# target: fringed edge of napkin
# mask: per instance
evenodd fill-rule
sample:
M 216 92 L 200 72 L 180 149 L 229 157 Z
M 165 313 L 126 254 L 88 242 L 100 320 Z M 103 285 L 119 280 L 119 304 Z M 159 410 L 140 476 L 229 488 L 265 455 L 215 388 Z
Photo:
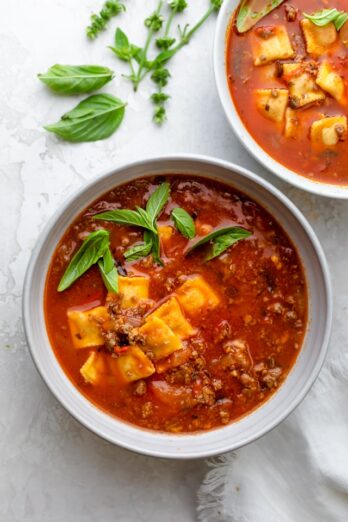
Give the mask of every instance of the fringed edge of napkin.
M 225 495 L 225 488 L 227 483 L 228 475 L 231 470 L 231 465 L 235 457 L 235 453 L 229 453 L 210 460 L 207 463 L 211 469 L 206 475 L 198 491 L 197 498 L 198 498 L 197 517 L 199 522 L 214 522 L 229 521 L 225 517 L 223 502 Z

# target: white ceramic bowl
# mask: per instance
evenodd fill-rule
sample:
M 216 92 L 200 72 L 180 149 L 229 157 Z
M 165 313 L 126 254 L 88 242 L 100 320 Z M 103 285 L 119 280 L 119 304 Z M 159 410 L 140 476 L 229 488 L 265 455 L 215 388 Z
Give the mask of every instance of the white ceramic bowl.
M 214 68 L 217 90 L 227 118 L 237 136 L 246 148 L 255 158 L 275 175 L 284 180 L 299 188 L 318 195 L 344 199 L 348 199 L 348 185 L 342 186 L 318 182 L 314 181 L 295 172 L 289 169 L 271 157 L 253 138 L 244 125 L 236 109 L 230 93 L 227 79 L 226 66 L 226 42 L 232 16 L 239 4 L 241 0 L 225 0 L 220 10 L 216 27 L 214 47 Z
M 316 378 L 325 358 L 331 326 L 332 303 L 328 269 L 322 249 L 311 227 L 296 207 L 280 192 L 268 183 L 243 168 L 218 160 L 197 156 L 179 156 L 146 160 L 123 166 L 102 175 L 75 193 L 55 214 L 41 234 L 32 254 L 25 280 L 23 300 L 23 314 L 25 331 L 32 357 L 42 377 L 55 396 L 68 411 L 85 426 L 102 437 L 125 448 L 149 455 L 173 458 L 199 458 L 223 453 L 240 447 L 256 439 L 276 426 L 297 406 L 307 393 Z M 86 399 L 74 386 L 66 376 L 55 357 L 46 332 L 43 308 L 43 300 L 46 275 L 51 258 L 58 242 L 67 228 L 80 212 L 101 195 L 118 185 L 138 177 L 165 173 L 185 173 L 213 178 L 232 185 L 256 200 L 273 215 L 289 235 L 296 246 L 305 269 L 309 292 L 309 326 L 302 349 L 294 366 L 283 385 L 266 403 L 240 420 L 224 427 L 205 432 L 185 435 L 169 434 L 145 430 L 126 423 L 103 412 Z

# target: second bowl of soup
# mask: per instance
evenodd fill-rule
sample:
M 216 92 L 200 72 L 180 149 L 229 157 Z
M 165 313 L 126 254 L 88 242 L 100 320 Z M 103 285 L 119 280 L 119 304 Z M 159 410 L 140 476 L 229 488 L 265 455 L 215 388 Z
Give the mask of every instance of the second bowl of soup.
M 319 0 L 269 2 L 265 0 L 251 0 L 243 1 L 231 0 L 225 2 L 220 13 L 216 33 L 214 61 L 218 90 L 228 119 L 238 136 L 253 155 L 275 174 L 300 188 L 322 195 L 344 198 L 348 197 L 348 161 L 347 142 L 348 90 L 347 86 L 348 40 L 348 15 L 345 11 L 345 1 L 338 0 L 328 6 Z

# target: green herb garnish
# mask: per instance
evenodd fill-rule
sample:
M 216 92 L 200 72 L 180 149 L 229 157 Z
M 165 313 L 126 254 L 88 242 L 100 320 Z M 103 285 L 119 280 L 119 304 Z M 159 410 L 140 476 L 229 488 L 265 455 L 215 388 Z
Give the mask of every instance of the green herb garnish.
M 118 0 L 107 0 L 98 14 L 91 14 L 91 24 L 87 27 L 86 32 L 89 39 L 95 39 L 101 31 L 105 30 L 109 21 L 112 17 L 116 16 L 123 11 L 125 11 L 125 6 Z
M 236 20 L 236 26 L 239 33 L 243 33 L 247 31 L 251 28 L 260 20 L 272 11 L 281 4 L 285 0 L 264 0 L 261 3 L 260 0 L 242 0 L 240 4 Z
M 170 48 L 175 42 L 177 38 L 169 37 L 170 29 L 171 29 L 174 18 L 177 13 L 182 13 L 186 9 L 188 5 L 186 0 L 174 0 L 169 2 L 169 7 L 171 11 L 166 24 L 164 34 L 163 36 L 156 39 L 156 44 L 158 48 L 162 50 L 166 50 Z
M 337 31 L 339 31 L 348 19 L 348 13 L 344 11 L 339 11 L 335 8 L 331 9 L 324 9 L 314 13 L 311 15 L 303 12 L 303 16 L 308 19 L 317 26 L 321 27 L 326 25 L 330 22 L 334 24 Z
M 48 131 L 53 132 L 65 140 L 73 142 L 82 142 L 95 141 L 107 138 L 114 133 L 121 123 L 124 116 L 126 104 L 119 99 L 109 94 L 98 94 L 93 95 L 79 103 L 75 108 L 62 116 L 60 121 L 44 127 Z
M 183 236 L 191 240 L 195 235 L 195 226 L 194 222 L 192 218 L 188 212 L 181 208 L 174 208 L 171 214 L 173 220 L 176 227 Z
M 135 91 L 138 89 L 139 85 L 148 74 L 151 74 L 151 78 L 158 90 L 149 97 L 154 104 L 153 120 L 158 124 L 162 124 L 166 118 L 166 113 L 165 104 L 169 97 L 169 95 L 161 91 L 167 85 L 171 75 L 169 71 L 165 66 L 181 49 L 189 43 L 194 35 L 198 30 L 212 14 L 220 9 L 223 0 L 210 0 L 210 4 L 207 10 L 194 26 L 190 29 L 187 23 L 183 29 L 179 26 L 178 37 L 169 35 L 175 16 L 181 13 L 187 8 L 187 4 L 186 0 L 174 0 L 169 3 L 170 14 L 165 25 L 161 11 L 163 6 L 163 0 L 160 0 L 154 13 L 145 20 L 145 25 L 149 31 L 143 48 L 137 46 L 129 42 L 128 38 L 123 31 L 117 28 L 115 36 L 115 45 L 111 47 L 112 51 L 122 60 L 128 62 L 130 67 L 130 74 L 126 76 L 132 83 Z M 156 39 L 156 45 L 161 51 L 152 59 L 148 58 L 148 54 L 154 35 L 160 32 L 164 25 L 164 31 Z M 120 37 L 121 32 L 123 36 L 122 41 Z
M 248 238 L 253 233 L 243 228 L 235 226 L 229 226 L 231 227 L 226 227 L 213 231 L 197 241 L 186 250 L 185 255 L 188 255 L 201 246 L 209 244 L 207 253 L 204 260 L 208 261 L 218 256 L 239 240 Z
M 146 211 L 150 217 L 154 226 L 155 221 L 163 209 L 168 200 L 170 192 L 170 185 L 168 182 L 164 182 L 156 189 L 150 197 L 146 205 Z
M 83 242 L 79 250 L 75 253 L 63 275 L 58 286 L 58 291 L 61 292 L 68 288 L 90 268 L 98 262 L 105 284 L 107 288 L 117 293 L 117 272 L 109 246 L 110 243 L 109 232 L 105 230 L 99 230 L 89 234 L 87 238 Z M 103 261 L 99 264 L 99 260 Z
M 133 261 L 146 257 L 151 253 L 153 244 L 152 241 L 151 237 L 150 237 L 147 243 L 142 243 L 134 246 L 127 250 L 124 254 L 125 259 L 128 261 Z
M 170 186 L 168 182 L 164 182 L 157 188 L 147 201 L 146 209 L 138 207 L 134 210 L 122 209 L 111 210 L 95 215 L 94 219 L 114 222 L 120 225 L 136 226 L 145 229 L 144 238 L 144 242 L 129 249 L 124 253 L 124 257 L 129 261 L 133 261 L 147 256 L 151 253 L 155 263 L 162 265 L 163 263 L 160 257 L 160 244 L 158 231 L 156 221 L 168 200 L 170 192 Z
M 102 258 L 98 262 L 98 266 L 104 283 L 108 291 L 115 293 L 118 293 L 118 274 L 112 254 L 109 247 L 108 247 L 104 253 Z
M 144 239 L 145 243 L 152 241 L 152 249 L 151 254 L 152 252 L 153 261 L 157 264 L 163 266 L 164 264 L 161 258 L 160 251 L 160 240 L 159 236 L 158 231 L 158 229 L 156 234 L 154 234 L 148 231 L 145 231 L 144 235 Z
M 126 34 L 119 28 L 117 28 L 115 33 L 115 37 L 114 46 L 109 47 L 116 55 L 120 60 L 132 63 L 131 60 L 139 53 L 140 49 L 134 45 L 130 43 L 128 38 Z
M 114 44 L 110 48 L 117 58 L 129 64 L 130 73 L 124 76 L 132 82 L 135 91 L 148 74 L 157 88 L 149 97 L 153 105 L 153 121 L 160 126 L 166 119 L 166 104 L 170 96 L 163 90 L 171 77 L 167 64 L 181 49 L 189 43 L 194 35 L 212 14 L 220 9 L 223 0 L 209 0 L 209 7 L 192 28 L 187 24 L 182 28 L 178 26 L 178 35 L 170 34 L 175 17 L 182 14 L 188 7 L 187 0 L 172 0 L 168 2 L 169 15 L 165 23 L 162 11 L 164 0 L 159 0 L 157 9 L 143 21 L 147 29 L 147 34 L 144 46 L 140 47 L 129 41 L 126 33 L 117 27 Z M 73 142 L 82 142 L 95 141 L 107 138 L 117 129 L 123 120 L 126 104 L 110 94 L 99 94 L 82 101 L 73 109 L 62 116 L 60 121 L 44 127 L 48 131 L 53 132 L 65 140 Z M 113 79 L 113 72 L 108 68 L 96 65 L 73 66 L 55 64 L 44 74 L 39 74 L 39 79 L 57 93 L 71 95 L 91 92 L 100 88 Z M 107 0 L 98 15 L 92 15 L 91 24 L 87 29 L 87 36 L 92 39 L 105 29 L 110 19 L 126 9 L 119 0 Z M 154 37 L 158 52 L 152 59 L 148 57 Z
M 120 209 L 112 210 L 103 212 L 94 216 L 94 219 L 107 221 L 116 223 L 120 225 L 141 227 L 147 229 L 151 231 L 155 231 L 153 226 L 151 220 L 143 210 L 138 207 L 136 210 Z
M 43 74 L 38 74 L 38 78 L 53 91 L 60 94 L 68 95 L 88 93 L 99 89 L 114 78 L 114 72 L 108 68 L 96 65 L 81 65 L 77 66 L 56 64 L 49 68 L 47 72 Z

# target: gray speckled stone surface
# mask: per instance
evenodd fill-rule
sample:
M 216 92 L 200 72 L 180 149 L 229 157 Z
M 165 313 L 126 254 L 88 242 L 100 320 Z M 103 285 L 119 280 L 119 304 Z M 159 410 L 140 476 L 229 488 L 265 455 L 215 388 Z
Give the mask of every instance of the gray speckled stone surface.
M 172 78 L 169 89 L 173 97 L 168 106 L 169 122 L 160 130 L 151 123 L 150 84 L 145 83 L 136 96 L 121 78 L 123 67 L 105 47 L 112 41 L 113 31 L 109 30 L 94 43 L 87 42 L 83 31 L 90 11 L 100 5 L 102 1 L 73 2 L 69 0 L 13 0 L 0 4 L 1 89 L 0 106 L 0 205 L 2 238 L 0 273 L 0 521 L 91 522 L 99 519 L 104 522 L 173 521 L 189 522 L 195 519 L 196 491 L 206 469 L 205 462 L 169 462 L 135 455 L 104 442 L 79 425 L 56 401 L 42 382 L 32 363 L 24 340 L 21 322 L 21 298 L 23 279 L 30 252 L 43 226 L 66 196 L 102 171 L 125 161 L 168 153 L 191 152 L 209 154 L 242 164 L 270 180 L 287 193 L 311 221 L 326 251 L 332 271 L 336 298 L 347 293 L 348 203 L 313 197 L 276 180 L 249 157 L 230 130 L 218 101 L 213 78 L 211 53 L 214 24 L 213 19 L 172 64 Z M 115 92 L 129 104 L 122 129 L 109 140 L 93 144 L 73 145 L 61 142 L 41 130 L 42 125 L 53 121 L 75 104 L 74 99 L 54 96 L 36 79 L 36 74 L 56 63 L 102 63 L 115 69 L 118 77 L 104 90 Z M 127 0 L 128 13 L 119 21 L 133 39 L 141 42 L 142 19 L 154 6 L 153 0 Z M 192 2 L 192 18 L 201 11 L 206 2 Z

